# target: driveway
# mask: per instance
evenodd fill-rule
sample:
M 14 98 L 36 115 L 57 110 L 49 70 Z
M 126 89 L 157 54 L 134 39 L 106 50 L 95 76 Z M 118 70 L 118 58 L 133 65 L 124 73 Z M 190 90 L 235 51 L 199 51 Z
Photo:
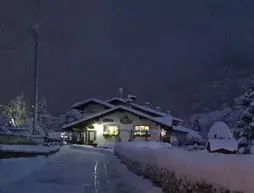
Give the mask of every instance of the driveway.
M 0 193 L 132 193 L 141 192 L 131 182 L 133 180 L 130 174 L 128 178 L 127 173 L 123 173 L 123 170 L 119 169 L 121 164 L 117 158 L 111 153 L 106 153 L 90 150 L 79 150 L 65 147 L 59 152 L 59 156 L 54 161 L 50 162 L 36 170 L 28 176 L 22 179 L 0 189 Z

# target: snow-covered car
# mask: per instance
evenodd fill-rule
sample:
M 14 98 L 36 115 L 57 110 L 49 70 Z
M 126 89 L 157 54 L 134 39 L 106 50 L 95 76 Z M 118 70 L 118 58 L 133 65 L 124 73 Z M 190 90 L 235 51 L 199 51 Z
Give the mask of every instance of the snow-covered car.
M 214 123 L 209 132 L 208 135 L 209 140 L 208 140 L 206 148 L 209 152 L 228 153 L 236 153 L 238 150 L 238 143 L 236 139 L 234 138 L 230 129 L 224 122 L 218 122 Z
M 206 147 L 209 152 L 213 153 L 213 152 L 229 154 L 227 153 L 237 153 L 238 149 L 238 142 L 233 138 L 231 139 L 209 139 Z

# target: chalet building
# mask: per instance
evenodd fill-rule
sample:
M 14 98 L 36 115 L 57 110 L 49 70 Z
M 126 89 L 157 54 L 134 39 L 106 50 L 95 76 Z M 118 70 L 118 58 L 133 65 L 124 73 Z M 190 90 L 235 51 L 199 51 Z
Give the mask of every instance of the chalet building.
M 84 114 L 84 118 L 74 122 L 64 125 L 63 130 L 67 132 L 72 131 L 80 134 L 79 137 L 81 141 L 85 144 L 91 145 L 96 144 L 98 145 L 111 144 L 119 140 L 122 141 L 142 140 L 161 141 L 168 135 L 169 142 L 176 138 L 182 140 L 184 140 L 189 131 L 188 129 L 182 126 L 182 120 L 171 116 L 172 115 L 150 108 L 148 105 L 144 106 L 139 105 L 130 100 L 126 100 L 116 97 L 106 101 L 102 101 L 94 98 L 79 102 L 73 105 L 71 109 L 76 109 L 80 111 Z

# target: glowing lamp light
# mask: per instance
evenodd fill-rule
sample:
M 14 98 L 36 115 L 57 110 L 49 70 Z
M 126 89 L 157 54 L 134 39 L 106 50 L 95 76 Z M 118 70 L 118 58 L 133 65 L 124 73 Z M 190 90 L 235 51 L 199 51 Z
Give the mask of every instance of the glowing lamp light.
M 97 132 L 98 134 L 102 134 L 103 132 L 103 125 L 101 124 L 96 123 L 92 125 L 94 126 L 94 128 Z

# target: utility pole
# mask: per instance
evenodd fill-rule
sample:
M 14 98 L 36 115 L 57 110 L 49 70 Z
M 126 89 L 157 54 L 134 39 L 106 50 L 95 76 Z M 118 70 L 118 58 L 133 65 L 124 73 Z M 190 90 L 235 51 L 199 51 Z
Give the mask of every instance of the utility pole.
M 34 41 L 35 39 L 34 46 L 34 103 L 33 125 L 33 129 L 32 134 L 34 134 L 36 133 L 37 125 L 36 125 L 38 117 L 38 84 L 39 80 L 38 75 L 38 30 L 39 16 L 40 0 L 37 0 L 36 9 L 36 18 L 35 23 L 33 27 Z

